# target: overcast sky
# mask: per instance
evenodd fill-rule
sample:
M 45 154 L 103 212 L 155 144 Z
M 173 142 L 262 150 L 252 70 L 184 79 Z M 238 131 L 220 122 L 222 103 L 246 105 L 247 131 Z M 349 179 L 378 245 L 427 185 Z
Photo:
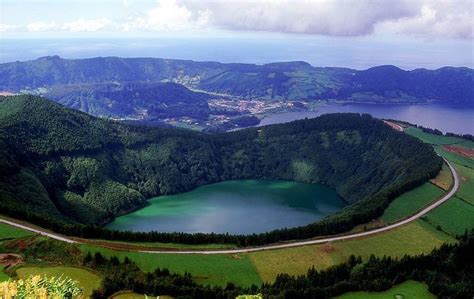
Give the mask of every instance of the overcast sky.
M 282 1 L 235 1 L 143 0 L 103 0 L 99 1 L 83 0 L 1 0 L 0 36 L 4 41 L 1 48 L 5 49 L 6 39 L 14 38 L 35 39 L 58 38 L 149 38 L 210 39 L 221 38 L 229 43 L 231 38 L 242 39 L 285 39 L 290 45 L 292 40 L 305 39 L 309 42 L 337 44 L 340 50 L 345 48 L 350 56 L 355 44 L 360 48 L 364 43 L 393 56 L 393 49 L 388 48 L 395 44 L 404 52 L 400 54 L 415 59 L 418 51 L 421 67 L 429 57 L 427 53 L 437 53 L 432 58 L 435 65 L 447 64 L 473 66 L 473 0 L 440 1 L 418 0 L 394 0 Z M 301 60 L 309 60 L 302 54 Z M 439 47 L 435 52 L 432 47 Z

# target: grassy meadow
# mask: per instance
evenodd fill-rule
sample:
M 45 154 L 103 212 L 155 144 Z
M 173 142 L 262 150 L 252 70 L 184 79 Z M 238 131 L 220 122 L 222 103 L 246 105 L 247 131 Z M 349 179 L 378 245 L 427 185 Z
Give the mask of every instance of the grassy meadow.
M 462 199 L 471 204 L 474 205 L 474 169 L 464 166 L 457 164 L 455 166 L 460 176 L 461 181 L 461 185 L 459 191 L 457 192 L 457 196 Z
M 401 195 L 391 202 L 388 208 L 384 212 L 381 218 L 387 223 L 391 223 L 403 218 L 409 216 L 413 214 L 417 211 L 435 200 L 442 195 L 444 191 L 430 182 L 427 182 L 421 186 L 407 192 Z
M 440 145 L 457 144 L 467 142 L 469 142 L 465 140 L 460 138 L 454 137 L 445 136 L 430 134 L 425 132 L 424 133 L 422 129 L 410 126 L 404 129 L 404 132 L 416 137 L 423 141 L 423 142 L 432 144 L 433 145 Z
M 0 265 L 0 282 L 9 280 L 10 277 L 4 272 L 4 266 Z
M 390 231 L 385 232 L 371 236 L 351 240 L 339 241 L 325 244 L 250 253 L 248 253 L 263 281 L 273 281 L 278 273 L 286 272 L 294 275 L 306 273 L 309 267 L 313 266 L 317 269 L 324 269 L 330 266 L 346 261 L 350 255 L 362 256 L 365 260 L 372 254 L 381 257 L 385 255 L 395 257 L 401 257 L 406 254 L 413 255 L 423 253 L 429 253 L 434 247 L 438 247 L 445 242 L 456 242 L 456 240 L 443 232 L 437 230 L 427 223 L 421 220 L 417 221 Z
M 143 271 L 153 271 L 157 268 L 167 268 L 172 272 L 179 273 L 190 272 L 195 280 L 200 283 L 214 285 L 224 285 L 230 281 L 242 286 L 249 286 L 253 283 L 258 285 L 262 282 L 255 268 L 247 255 L 231 255 L 227 254 L 217 255 L 185 254 L 156 254 L 120 251 L 85 245 L 80 245 L 81 250 L 86 253 L 89 251 L 92 253 L 99 251 L 104 255 L 109 257 L 114 255 L 122 259 L 127 256 L 137 264 Z
M 439 228 L 453 236 L 462 235 L 465 231 L 474 227 L 474 206 L 456 197 L 455 196 L 434 210 L 428 213 L 424 218 L 432 225 Z
M 389 289 L 389 290 L 382 292 L 353 292 L 347 293 L 341 296 L 335 297 L 338 299 L 384 299 L 388 298 L 411 299 L 434 299 L 437 297 L 429 292 L 427 285 L 423 283 L 415 281 L 406 281 Z M 398 298 L 397 295 L 402 295 Z
M 34 235 L 34 233 L 18 228 L 8 225 L 9 224 L 0 223 L 0 240 L 11 239 L 25 237 Z

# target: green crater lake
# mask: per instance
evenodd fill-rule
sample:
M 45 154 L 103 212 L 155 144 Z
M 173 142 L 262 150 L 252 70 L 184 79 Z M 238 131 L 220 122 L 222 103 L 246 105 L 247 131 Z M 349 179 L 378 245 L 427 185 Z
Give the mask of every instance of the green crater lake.
M 149 205 L 141 209 L 117 218 L 106 226 L 108 229 L 138 231 L 182 232 L 193 233 L 199 232 L 206 233 L 214 232 L 218 233 L 247 234 L 263 232 L 286 227 L 293 227 L 309 224 L 338 211 L 345 206 L 344 201 L 338 196 L 334 190 L 324 185 L 299 183 L 290 181 L 249 180 L 233 180 L 202 186 L 189 192 L 173 195 L 156 197 L 149 200 Z

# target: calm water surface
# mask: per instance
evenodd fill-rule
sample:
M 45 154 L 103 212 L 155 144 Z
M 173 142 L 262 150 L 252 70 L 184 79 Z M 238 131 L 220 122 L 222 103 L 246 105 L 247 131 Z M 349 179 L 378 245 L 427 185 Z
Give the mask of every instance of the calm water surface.
M 283 123 L 299 119 L 316 117 L 322 114 L 342 112 L 347 112 L 368 113 L 377 118 L 388 118 L 406 121 L 427 127 L 439 129 L 444 132 L 451 132 L 461 134 L 474 134 L 474 107 L 463 107 L 432 104 L 423 105 L 381 104 L 355 104 L 339 105 L 331 104 L 320 108 L 314 112 L 291 112 L 269 115 L 261 121 L 260 126 L 278 123 Z
M 107 228 L 119 230 L 175 232 L 176 231 L 192 233 L 197 232 L 213 232 L 220 233 L 245 234 L 263 232 L 279 228 L 300 226 L 311 223 L 340 210 L 346 205 L 333 189 L 322 185 L 314 184 L 306 184 L 287 181 L 245 180 L 232 180 L 200 187 L 192 191 L 175 195 L 157 197 L 150 200 L 150 205 L 144 208 L 118 218 L 107 226 Z

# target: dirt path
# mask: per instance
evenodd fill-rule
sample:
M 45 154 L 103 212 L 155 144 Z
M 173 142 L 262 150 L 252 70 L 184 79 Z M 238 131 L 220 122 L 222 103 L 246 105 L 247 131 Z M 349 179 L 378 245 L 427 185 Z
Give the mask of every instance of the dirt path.
M 301 241 L 297 241 L 281 244 L 276 244 L 256 247 L 222 250 L 128 250 L 132 251 L 144 253 L 162 254 L 166 253 L 179 254 L 232 254 L 243 253 L 267 250 L 278 249 L 318 244 L 336 241 L 351 239 L 368 236 L 383 232 L 388 231 L 407 224 L 413 222 L 450 199 L 459 189 L 459 177 L 455 169 L 447 160 L 443 158 L 452 173 L 453 179 L 453 185 L 450 191 L 438 200 L 426 207 L 422 210 L 411 216 L 389 225 L 379 228 L 357 233 L 346 234 Z M 39 228 L 34 228 L 5 219 L 0 218 L 0 222 L 16 227 L 37 233 L 58 240 L 70 243 L 87 243 L 87 240 L 75 240 L 68 237 L 45 231 Z

